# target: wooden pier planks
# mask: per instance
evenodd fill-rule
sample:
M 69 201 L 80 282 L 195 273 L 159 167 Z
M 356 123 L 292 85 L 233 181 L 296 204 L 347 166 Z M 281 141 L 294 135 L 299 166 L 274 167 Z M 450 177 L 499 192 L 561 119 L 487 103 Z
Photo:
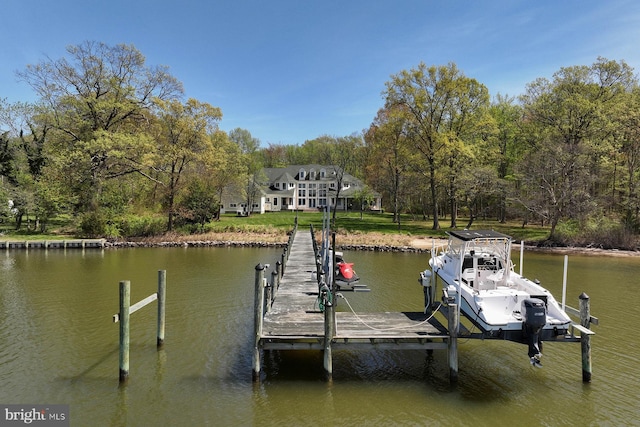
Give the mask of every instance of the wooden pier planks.
M 315 256 L 310 232 L 299 231 L 295 236 L 289 250 L 289 255 L 284 274 L 282 278 L 273 304 L 269 312 L 265 314 L 263 322 L 263 338 L 274 338 L 278 337 L 294 339 L 298 337 L 324 337 L 324 317 L 317 305 L 318 285 L 314 276 L 316 271 Z
M 289 341 L 315 342 L 320 343 L 324 340 L 324 314 L 320 312 L 317 304 L 318 286 L 315 277 L 316 268 L 311 233 L 300 230 L 295 236 L 289 251 L 289 258 L 274 301 L 270 311 L 266 313 L 263 320 L 262 335 L 264 348 L 282 348 L 278 343 Z M 426 321 L 427 316 L 422 313 L 398 312 L 372 313 L 354 313 L 350 312 L 336 312 L 336 333 L 333 339 L 337 342 L 346 343 L 365 342 L 374 345 L 382 340 L 390 340 L 396 342 L 406 340 L 422 344 L 426 340 L 447 338 L 447 330 L 436 321 Z M 322 348 L 320 344 L 311 348 Z M 340 299 L 335 302 L 340 306 Z

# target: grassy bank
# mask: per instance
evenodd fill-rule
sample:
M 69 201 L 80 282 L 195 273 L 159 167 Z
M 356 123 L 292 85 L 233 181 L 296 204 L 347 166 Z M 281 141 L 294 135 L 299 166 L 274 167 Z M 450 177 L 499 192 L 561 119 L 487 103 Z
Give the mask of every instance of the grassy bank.
M 310 224 L 319 229 L 322 225 L 322 214 L 318 212 L 307 213 L 299 212 L 272 212 L 261 215 L 255 214 L 249 217 L 240 217 L 233 215 L 223 215 L 220 220 L 207 224 L 203 233 L 193 234 L 178 231 L 160 236 L 138 238 L 125 236 L 120 239 L 145 240 L 149 241 L 174 240 L 180 241 L 193 240 L 214 240 L 251 241 L 262 240 L 268 242 L 286 241 L 286 232 L 291 229 L 297 217 L 300 228 L 308 228 Z M 441 230 L 432 230 L 432 220 L 426 221 L 406 215 L 401 216 L 400 226 L 392 221 L 392 214 L 366 213 L 361 216 L 359 212 L 338 212 L 336 219 L 336 230 L 339 239 L 345 243 L 354 244 L 385 244 L 405 246 L 417 239 L 444 238 L 450 224 L 450 219 L 441 219 Z M 72 218 L 59 218 L 52 222 L 45 234 L 29 231 L 24 227 L 20 230 L 15 230 L 12 222 L 0 223 L 0 240 L 60 239 L 79 236 L 73 231 L 77 229 Z M 517 222 L 502 224 L 496 221 L 478 220 L 473 223 L 473 229 L 489 228 L 508 234 L 518 240 L 523 239 L 528 242 L 536 242 L 546 239 L 549 229 L 534 225 L 523 227 Z M 458 221 L 460 228 L 466 226 L 468 220 L 463 218 Z
M 450 220 L 444 219 L 440 221 L 441 229 L 432 231 L 432 220 L 423 220 L 406 215 L 401 216 L 400 226 L 392 221 L 392 214 L 364 213 L 361 219 L 360 212 L 338 212 L 336 219 L 336 231 L 339 235 L 348 236 L 368 235 L 373 234 L 381 237 L 394 236 L 409 238 L 440 238 L 445 237 L 445 232 L 449 230 Z M 291 227 L 297 215 L 299 227 L 308 228 L 310 223 L 317 227 L 322 227 L 322 213 L 316 213 L 278 212 L 280 213 L 267 213 L 263 215 L 253 215 L 247 218 L 231 216 L 223 216 L 220 221 L 211 224 L 211 231 L 220 232 L 258 231 L 267 229 L 271 227 L 285 230 Z M 548 228 L 533 225 L 529 225 L 523 228 L 521 223 L 514 222 L 502 224 L 496 221 L 486 220 L 478 220 L 473 223 L 473 229 L 491 229 L 502 232 L 520 240 L 535 242 L 543 240 L 547 237 L 549 232 Z M 463 228 L 469 220 L 464 218 L 458 221 L 459 229 Z

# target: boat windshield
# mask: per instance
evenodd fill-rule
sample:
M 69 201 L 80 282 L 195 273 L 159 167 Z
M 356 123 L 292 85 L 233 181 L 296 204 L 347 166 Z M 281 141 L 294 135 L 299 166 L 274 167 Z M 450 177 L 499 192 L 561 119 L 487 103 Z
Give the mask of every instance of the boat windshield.
M 448 232 L 449 236 L 447 251 L 448 255 L 455 259 L 461 259 L 470 256 L 480 259 L 494 259 L 494 265 L 510 266 L 510 258 L 511 240 L 510 236 L 490 230 L 462 230 Z
M 455 258 L 460 256 L 460 254 L 464 252 L 465 244 L 466 243 L 462 240 L 452 236 L 450 236 L 450 238 L 448 242 L 447 250 L 446 252 Z
M 482 238 L 480 239 L 476 239 L 468 243 L 467 251 L 472 251 L 476 254 L 489 254 L 494 256 L 506 264 L 510 257 L 510 239 L 498 238 L 488 238 L 486 239 Z

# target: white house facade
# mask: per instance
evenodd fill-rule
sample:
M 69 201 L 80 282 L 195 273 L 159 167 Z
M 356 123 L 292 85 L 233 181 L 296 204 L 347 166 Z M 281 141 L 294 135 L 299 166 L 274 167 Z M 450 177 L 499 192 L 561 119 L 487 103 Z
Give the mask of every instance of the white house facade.
M 316 211 L 328 205 L 333 209 L 341 210 L 360 209 L 355 200 L 357 193 L 365 188 L 364 184 L 358 179 L 347 173 L 342 173 L 341 187 L 338 193 L 339 172 L 334 166 L 311 165 L 295 165 L 283 168 L 267 168 L 263 170 L 266 182 L 261 183 L 260 193 L 250 208 L 251 213 L 260 213 L 285 210 Z M 246 214 L 249 209 L 242 198 L 230 196 L 224 199 L 221 213 L 231 213 Z M 381 195 L 373 191 L 373 199 L 368 208 L 375 211 L 381 209 Z

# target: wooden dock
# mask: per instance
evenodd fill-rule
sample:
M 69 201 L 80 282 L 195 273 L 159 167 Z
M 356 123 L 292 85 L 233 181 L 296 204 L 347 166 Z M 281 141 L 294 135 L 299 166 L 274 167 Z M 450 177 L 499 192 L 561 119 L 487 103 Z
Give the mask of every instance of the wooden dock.
M 16 240 L 0 240 L 0 249 L 74 249 L 97 248 L 104 248 L 106 243 L 106 239 L 67 239 L 65 240 L 24 240 L 20 241 Z
M 254 379 L 260 373 L 260 350 L 323 350 L 325 354 L 325 370 L 331 376 L 331 349 L 384 349 L 402 350 L 419 349 L 423 350 L 446 349 L 452 350 L 451 337 L 443 325 L 421 312 L 394 312 L 372 313 L 335 312 L 336 296 L 332 297 L 334 302 L 321 311 L 318 305 L 319 285 L 316 277 L 316 258 L 311 232 L 302 230 L 294 234 L 288 247 L 284 271 L 272 286 L 264 278 L 264 266 L 256 266 L 256 343 L 254 359 Z M 260 292 L 265 287 L 273 286 L 267 293 L 272 295 L 262 306 Z M 453 367 L 457 375 L 457 356 Z M 258 313 L 265 313 L 261 318 Z
M 450 382 L 456 382 L 458 377 L 458 336 L 468 339 L 503 339 L 478 332 L 473 333 L 460 322 L 458 306 L 451 301 L 436 304 L 432 300 L 431 310 L 439 311 L 438 317 L 446 319 L 446 326 L 432 315 L 414 312 L 355 313 L 351 310 L 336 312 L 335 307 L 340 301 L 340 293 L 324 282 L 324 275 L 318 281 L 318 272 L 321 268 L 312 231 L 298 231 L 296 226 L 280 259 L 276 264 L 270 280 L 264 275 L 269 265 L 257 265 L 255 275 L 253 381 L 260 381 L 261 355 L 263 350 L 323 350 L 324 368 L 329 379 L 332 374 L 332 351 L 337 349 L 432 350 L 447 350 Z M 590 315 L 589 297 L 584 293 L 580 297 L 580 310 L 566 306 L 565 312 L 580 318 L 580 323 L 572 325 L 568 334 L 544 342 L 581 342 L 583 382 L 591 382 L 591 349 L 590 338 L 593 333 L 588 327 L 592 324 L 598 324 L 598 319 Z M 323 227 L 323 242 L 327 238 Z

